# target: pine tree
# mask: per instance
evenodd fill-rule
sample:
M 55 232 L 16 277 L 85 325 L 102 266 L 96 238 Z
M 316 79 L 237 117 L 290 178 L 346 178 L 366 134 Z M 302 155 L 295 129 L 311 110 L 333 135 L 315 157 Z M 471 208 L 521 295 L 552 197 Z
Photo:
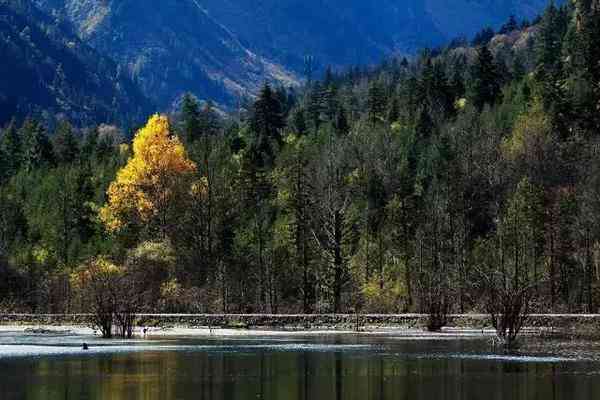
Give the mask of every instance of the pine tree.
M 377 81 L 371 84 L 368 91 L 367 100 L 367 106 L 368 118 L 371 123 L 377 123 L 383 121 L 386 116 L 387 102 L 385 90 L 381 82 Z
M 23 139 L 23 165 L 27 171 L 31 171 L 42 166 L 52 164 L 54 160 L 54 157 L 51 144 L 43 126 L 38 122 L 28 118 L 18 132 Z
M 475 46 L 487 46 L 490 41 L 494 36 L 495 33 L 493 29 L 489 27 L 487 27 L 477 33 L 472 41 L 472 45 Z
M 335 130 L 337 135 L 347 135 L 350 131 L 350 127 L 346 116 L 346 112 L 342 106 L 338 111 L 336 115 L 335 124 Z
M 297 109 L 293 114 L 293 125 L 296 131 L 296 135 L 302 136 L 306 134 L 307 132 L 307 127 L 305 117 L 305 113 L 303 109 Z
M 60 164 L 67 164 L 72 162 L 77 158 L 79 150 L 79 144 L 77 139 L 73 132 L 73 128 L 67 120 L 63 120 L 59 122 L 52 140 L 56 161 Z
M 470 74 L 471 82 L 469 90 L 469 100 L 477 109 L 482 110 L 486 104 L 493 105 L 497 100 L 501 92 L 501 77 L 499 73 L 492 54 L 487 46 L 482 46 L 477 49 L 477 54 L 476 59 L 470 69 Z
M 517 23 L 515 15 L 511 15 L 506 23 L 500 28 L 499 33 L 502 34 L 508 34 L 519 29 L 519 24 Z
M 281 134 L 280 130 L 284 126 L 284 122 L 280 104 L 273 92 L 270 85 L 266 84 L 261 91 L 257 100 L 254 105 L 253 115 L 251 116 L 250 126 L 253 132 L 259 136 L 263 136 L 276 142 L 281 143 Z
M 551 4 L 545 12 L 539 25 L 539 32 L 536 41 L 535 51 L 536 59 L 536 67 L 534 71 L 534 77 L 544 108 L 552 117 L 555 121 L 555 124 L 559 123 L 565 105 L 564 100 L 565 94 L 563 93 L 562 82 L 564 79 L 564 70 L 562 60 L 562 52 L 561 48 L 563 38 L 566 32 L 566 19 L 561 11 Z
M 465 97 L 466 90 L 464 80 L 460 69 L 458 67 L 454 72 L 450 81 L 450 87 L 454 97 L 454 99 L 459 99 Z
M 209 100 L 204 106 L 200 112 L 198 120 L 199 130 L 201 136 L 214 136 L 218 134 L 219 126 L 219 118 L 214 109 L 214 104 Z
M 511 71 L 512 78 L 518 81 L 522 80 L 525 76 L 526 74 L 526 70 L 521 56 L 517 55 L 514 59 L 512 64 Z
M 390 123 L 393 123 L 398 121 L 400 117 L 400 105 L 399 101 L 398 96 L 393 96 L 389 106 L 387 117 L 387 121 Z
M 197 100 L 192 94 L 186 93 L 183 98 L 181 112 L 183 135 L 187 143 L 191 143 L 198 139 L 202 135 L 201 124 L 201 119 L 200 108 Z
M 576 0 L 575 5 L 575 16 L 570 26 L 568 35 L 563 47 L 569 56 L 567 85 L 571 102 L 574 107 L 572 116 L 583 130 L 588 133 L 597 132 L 600 127 L 600 114 L 598 110 L 600 106 L 600 53 L 598 49 L 600 45 L 600 5 L 598 0 Z
M 420 96 L 420 103 L 425 107 L 432 117 L 444 118 L 453 111 L 454 97 L 452 93 L 452 89 L 448 83 L 443 66 L 439 62 L 433 63 L 429 56 L 425 61 L 421 78 L 419 82 Z
M 250 121 L 250 130 L 254 136 L 252 146 L 252 153 L 258 166 L 261 167 L 272 164 L 275 154 L 274 145 L 282 145 L 282 139 L 281 130 L 285 125 L 281 111 L 281 106 L 270 86 L 266 84 L 261 91 L 259 96 L 254 105 L 253 112 Z
M 0 156 L 3 160 L 2 171 L 0 174 L 0 181 L 3 178 L 7 178 L 15 174 L 21 166 L 22 160 L 22 141 L 20 136 L 15 127 L 15 122 L 12 121 L 5 130 L 0 140 Z
M 324 103 L 324 92 L 325 90 L 318 81 L 317 83 L 313 84 L 309 92 L 308 97 L 306 111 L 306 116 L 308 120 L 315 132 L 318 131 L 323 121 L 323 117 L 321 117 L 325 114 Z

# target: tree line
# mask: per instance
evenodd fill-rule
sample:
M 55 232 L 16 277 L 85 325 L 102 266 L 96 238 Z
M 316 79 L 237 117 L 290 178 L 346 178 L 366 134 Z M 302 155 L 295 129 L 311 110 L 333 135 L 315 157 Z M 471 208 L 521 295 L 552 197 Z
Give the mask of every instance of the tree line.
M 136 311 L 300 313 L 349 312 L 422 312 L 430 315 L 429 328 L 440 329 L 450 312 L 489 312 L 500 335 L 512 341 L 529 312 L 596 312 L 599 298 L 600 258 L 600 166 L 598 134 L 600 125 L 600 12 L 595 1 L 581 0 L 558 7 L 551 4 L 536 24 L 508 22 L 498 34 L 479 34 L 473 46 L 456 41 L 445 48 L 423 51 L 412 59 L 393 58 L 375 67 L 326 72 L 323 80 L 309 81 L 302 91 L 265 85 L 254 102 L 235 115 L 222 119 L 209 102 L 203 105 L 187 94 L 176 114 L 153 116 L 130 140 L 118 128 L 104 125 L 89 129 L 75 129 L 64 119 L 51 132 L 32 119 L 5 127 L 0 140 L 0 294 L 4 310 L 67 312 L 85 310 L 95 292 L 104 293 L 95 304 L 113 298 L 106 307 Z

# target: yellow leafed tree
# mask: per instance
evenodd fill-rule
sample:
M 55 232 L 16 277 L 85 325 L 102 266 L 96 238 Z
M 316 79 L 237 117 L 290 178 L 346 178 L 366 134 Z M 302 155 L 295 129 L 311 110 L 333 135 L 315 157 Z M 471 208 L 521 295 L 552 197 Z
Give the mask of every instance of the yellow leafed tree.
M 138 131 L 133 142 L 133 155 L 128 161 L 127 165 L 118 172 L 116 179 L 108 189 L 108 202 L 100 211 L 101 219 L 109 231 L 118 231 L 129 225 L 135 225 L 158 231 L 162 235 L 166 235 L 169 224 L 176 224 L 174 211 L 185 207 L 185 202 L 201 185 L 193 182 L 197 166 L 188 158 L 184 147 L 178 138 L 170 133 L 169 121 L 166 116 L 155 115 L 150 118 L 145 127 Z

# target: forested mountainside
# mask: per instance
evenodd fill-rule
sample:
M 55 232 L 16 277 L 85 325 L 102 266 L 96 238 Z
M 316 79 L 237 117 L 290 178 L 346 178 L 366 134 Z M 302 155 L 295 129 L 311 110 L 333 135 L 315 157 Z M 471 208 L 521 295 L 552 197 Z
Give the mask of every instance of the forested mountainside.
M 105 125 L 79 132 L 63 119 L 51 135 L 34 119 L 5 127 L 0 138 L 0 302 L 2 310 L 68 312 L 89 311 L 106 323 L 131 324 L 135 312 L 422 312 L 430 315 L 429 329 L 440 329 L 450 312 L 484 311 L 491 315 L 501 337 L 511 342 L 529 312 L 596 312 L 600 303 L 600 88 L 600 3 L 596 0 L 578 0 L 560 7 L 550 6 L 536 25 L 518 24 L 511 18 L 499 32 L 482 31 L 471 44 L 459 40 L 437 51 L 422 50 L 414 60 L 393 58 L 372 69 L 357 67 L 338 74 L 331 71 L 299 92 L 264 85 L 249 112 L 222 121 L 208 103 L 202 107 L 192 95 L 185 96 L 179 110 L 171 115 L 153 115 L 130 143 L 115 127 Z
M 497 318 L 514 318 L 498 328 L 515 333 L 522 324 L 521 316 L 534 311 L 596 312 L 600 303 L 600 84 L 600 5 L 597 0 L 579 0 L 560 7 L 550 6 L 535 26 L 520 26 L 510 19 L 498 33 L 484 31 L 472 45 L 458 41 L 436 51 L 422 50 L 414 60 L 393 58 L 374 68 L 353 68 L 344 73 L 330 72 L 300 93 L 264 85 L 250 110 L 239 117 L 221 121 L 208 104 L 201 107 L 192 95 L 185 96 L 180 110 L 170 115 L 154 115 L 129 143 L 109 125 L 79 133 L 63 120 L 50 138 L 34 119 L 4 129 L 1 140 L 0 235 L 0 296 L 3 309 L 35 311 L 91 311 L 116 318 L 132 312 L 422 312 L 430 315 L 430 329 L 442 327 L 448 312 L 486 311 Z
M 49 17 L 34 7 L 29 0 L 0 0 L 0 73 L 3 78 L 0 82 L 0 124 L 4 124 L 14 117 L 20 119 L 30 116 L 46 121 L 52 121 L 61 116 L 65 116 L 75 123 L 82 126 L 102 122 L 111 122 L 125 125 L 139 122 L 142 116 L 154 110 L 151 104 L 118 65 L 84 43 L 70 30 L 69 25 Z
M 497 27 L 513 13 L 521 19 L 533 18 L 547 4 L 547 0 L 407 0 L 384 0 L 374 1 L 352 0 L 270 0 L 262 1 L 227 0 L 34 0 L 47 10 L 64 16 L 74 24 L 81 38 L 98 50 L 113 57 L 163 109 L 172 106 L 186 90 L 200 98 L 231 106 L 235 105 L 241 96 L 256 95 L 264 81 L 279 82 L 287 86 L 296 84 L 306 76 L 305 58 L 310 55 L 319 74 L 327 66 L 339 67 L 377 62 L 394 53 L 413 53 L 419 48 L 440 45 L 457 36 L 470 36 L 486 25 Z

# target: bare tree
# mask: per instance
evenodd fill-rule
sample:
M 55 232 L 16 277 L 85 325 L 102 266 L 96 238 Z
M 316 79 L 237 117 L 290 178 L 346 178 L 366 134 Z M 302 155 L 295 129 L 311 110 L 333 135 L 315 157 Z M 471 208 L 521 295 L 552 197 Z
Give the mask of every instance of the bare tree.
M 328 133 L 325 138 L 328 142 L 323 148 L 320 155 L 312 161 L 316 162 L 311 166 L 313 174 L 313 184 L 311 188 L 311 200 L 314 205 L 312 232 L 314 238 L 327 266 L 323 284 L 329 288 L 333 294 L 332 309 L 334 313 L 340 312 L 342 304 L 342 291 L 349 279 L 348 264 L 352 250 L 352 233 L 353 227 L 349 215 L 351 203 L 351 196 L 347 182 L 349 172 L 344 153 L 340 148 L 344 139 L 336 139 L 333 133 Z
M 542 251 L 544 247 L 544 216 L 541 193 L 537 187 L 524 177 L 519 184 L 509 202 L 507 209 L 495 235 L 479 244 L 476 255 L 481 283 L 485 298 L 485 306 L 490 316 L 498 337 L 506 347 L 515 347 L 517 338 L 530 313 L 532 304 L 538 294 L 538 288 L 544 276 Z

